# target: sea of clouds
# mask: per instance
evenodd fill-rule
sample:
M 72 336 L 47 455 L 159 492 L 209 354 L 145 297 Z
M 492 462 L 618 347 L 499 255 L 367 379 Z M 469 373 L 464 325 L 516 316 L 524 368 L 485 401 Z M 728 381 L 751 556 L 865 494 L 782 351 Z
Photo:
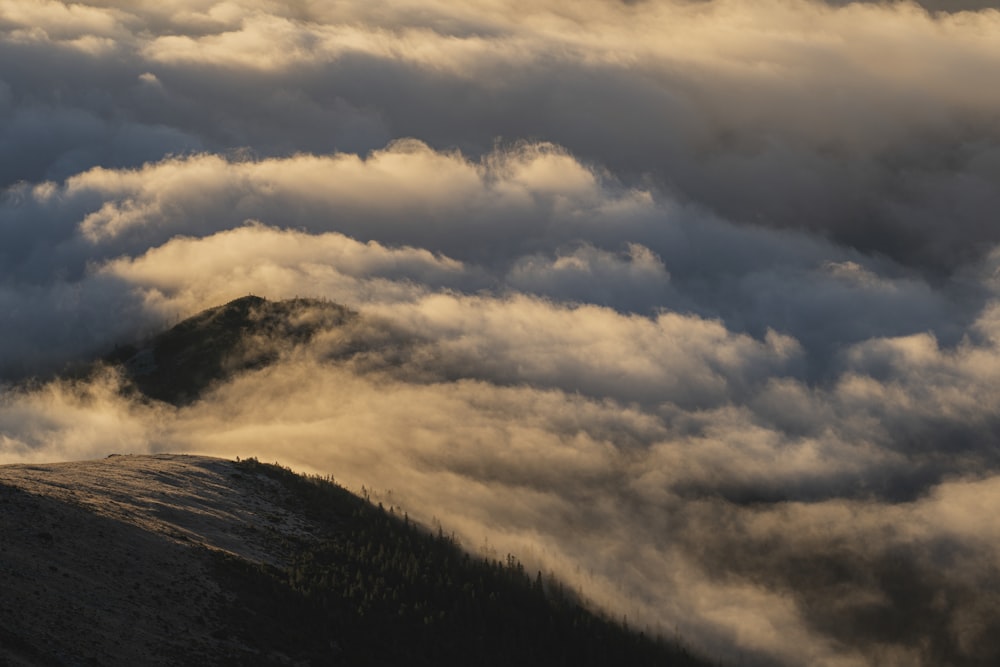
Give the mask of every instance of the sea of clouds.
M 852 666 L 991 665 L 1000 654 L 1000 209 L 1000 15 L 991 2 L 856 3 L 797 0 L 515 0 L 435 1 L 0 0 L 0 384 L 0 464 L 160 451 L 260 457 L 371 489 L 425 521 L 438 521 L 472 550 L 516 554 L 531 567 L 553 571 L 598 606 L 732 664 Z M 193 405 L 177 408 L 126 401 L 110 372 L 85 385 L 51 379 L 69 363 L 97 356 L 214 305 L 251 293 L 276 299 L 307 295 L 344 303 L 362 317 L 284 351 L 278 363 L 223 383 Z

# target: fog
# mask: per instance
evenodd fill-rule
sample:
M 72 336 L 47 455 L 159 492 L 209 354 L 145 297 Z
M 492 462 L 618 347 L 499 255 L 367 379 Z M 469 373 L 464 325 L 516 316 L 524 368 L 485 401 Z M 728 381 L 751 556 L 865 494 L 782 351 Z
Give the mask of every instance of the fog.
M 1000 206 L 1000 12 L 988 3 L 909 3 L 712 0 L 416 3 L 0 0 L 0 454 L 0 464 L 167 451 L 259 458 L 334 477 L 454 533 L 469 550 L 518 555 L 529 567 L 553 571 L 599 608 L 734 665 L 989 665 L 1000 656 L 1000 537 L 993 517 L 1000 498 L 1000 228 L 994 221 Z M 65 370 L 208 308 L 247 295 L 328 298 L 361 316 L 306 343 L 282 344 L 278 363 L 234 377 L 185 408 L 123 399 L 114 371 L 88 381 L 58 379 Z

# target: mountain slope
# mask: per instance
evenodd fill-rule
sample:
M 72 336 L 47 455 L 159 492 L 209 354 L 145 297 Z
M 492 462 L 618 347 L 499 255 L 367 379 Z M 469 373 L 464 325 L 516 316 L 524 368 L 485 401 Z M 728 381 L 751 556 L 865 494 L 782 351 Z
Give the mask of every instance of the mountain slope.
M 514 558 L 491 563 L 463 554 L 447 537 L 430 535 L 397 516 L 320 479 L 301 477 L 276 466 L 189 456 L 119 456 L 79 463 L 1 466 L 0 480 L 0 664 L 22 665 L 425 664 L 567 664 L 702 665 L 679 647 L 642 636 L 586 611 L 552 581 L 529 577 Z
M 244 653 L 243 647 L 212 637 L 227 624 L 225 594 L 213 575 L 212 550 L 222 550 L 256 562 L 283 564 L 292 556 L 289 548 L 305 530 L 300 520 L 280 508 L 278 486 L 262 477 L 236 479 L 233 463 L 197 457 L 159 455 L 151 457 L 114 457 L 100 461 L 39 466 L 0 466 L 0 577 L 4 593 L 0 598 L 0 664 L 178 664 L 179 659 L 202 655 L 209 662 Z M 267 521 L 266 531 L 258 527 L 265 515 L 288 521 Z

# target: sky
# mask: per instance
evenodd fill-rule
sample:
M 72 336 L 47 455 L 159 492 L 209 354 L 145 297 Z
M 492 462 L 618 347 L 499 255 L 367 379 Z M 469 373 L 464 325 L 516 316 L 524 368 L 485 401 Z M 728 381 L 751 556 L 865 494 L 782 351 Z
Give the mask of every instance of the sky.
M 1000 651 L 1000 254 L 1000 9 L 988 1 L 897 3 L 802 0 L 503 0 L 437 1 L 0 0 L 0 379 L 0 463 L 74 460 L 118 453 L 177 452 L 260 457 L 369 489 L 427 523 L 439 522 L 473 551 L 518 555 L 529 567 L 554 571 L 595 605 L 733 664 L 842 667 L 995 664 Z M 53 379 L 62 369 L 247 293 L 277 299 L 305 296 L 343 303 L 361 316 L 304 344 L 281 345 L 278 364 L 234 378 L 188 407 L 130 403 L 111 372 L 84 384 Z

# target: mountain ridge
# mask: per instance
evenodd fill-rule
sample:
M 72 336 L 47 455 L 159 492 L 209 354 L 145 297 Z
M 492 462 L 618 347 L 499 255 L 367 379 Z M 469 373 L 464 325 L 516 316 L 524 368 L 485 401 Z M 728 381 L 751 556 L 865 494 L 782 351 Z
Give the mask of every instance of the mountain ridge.
M 364 664 L 608 664 L 691 665 L 706 665 L 680 646 L 646 636 L 585 610 L 553 580 L 532 579 L 514 557 L 492 562 L 463 553 L 444 533 L 435 536 L 389 508 L 378 507 L 322 478 L 300 476 L 278 465 L 187 455 L 114 455 L 90 462 L 0 465 L 0 581 L 5 592 L 0 603 L 0 665 L 259 664 L 263 665 Z

